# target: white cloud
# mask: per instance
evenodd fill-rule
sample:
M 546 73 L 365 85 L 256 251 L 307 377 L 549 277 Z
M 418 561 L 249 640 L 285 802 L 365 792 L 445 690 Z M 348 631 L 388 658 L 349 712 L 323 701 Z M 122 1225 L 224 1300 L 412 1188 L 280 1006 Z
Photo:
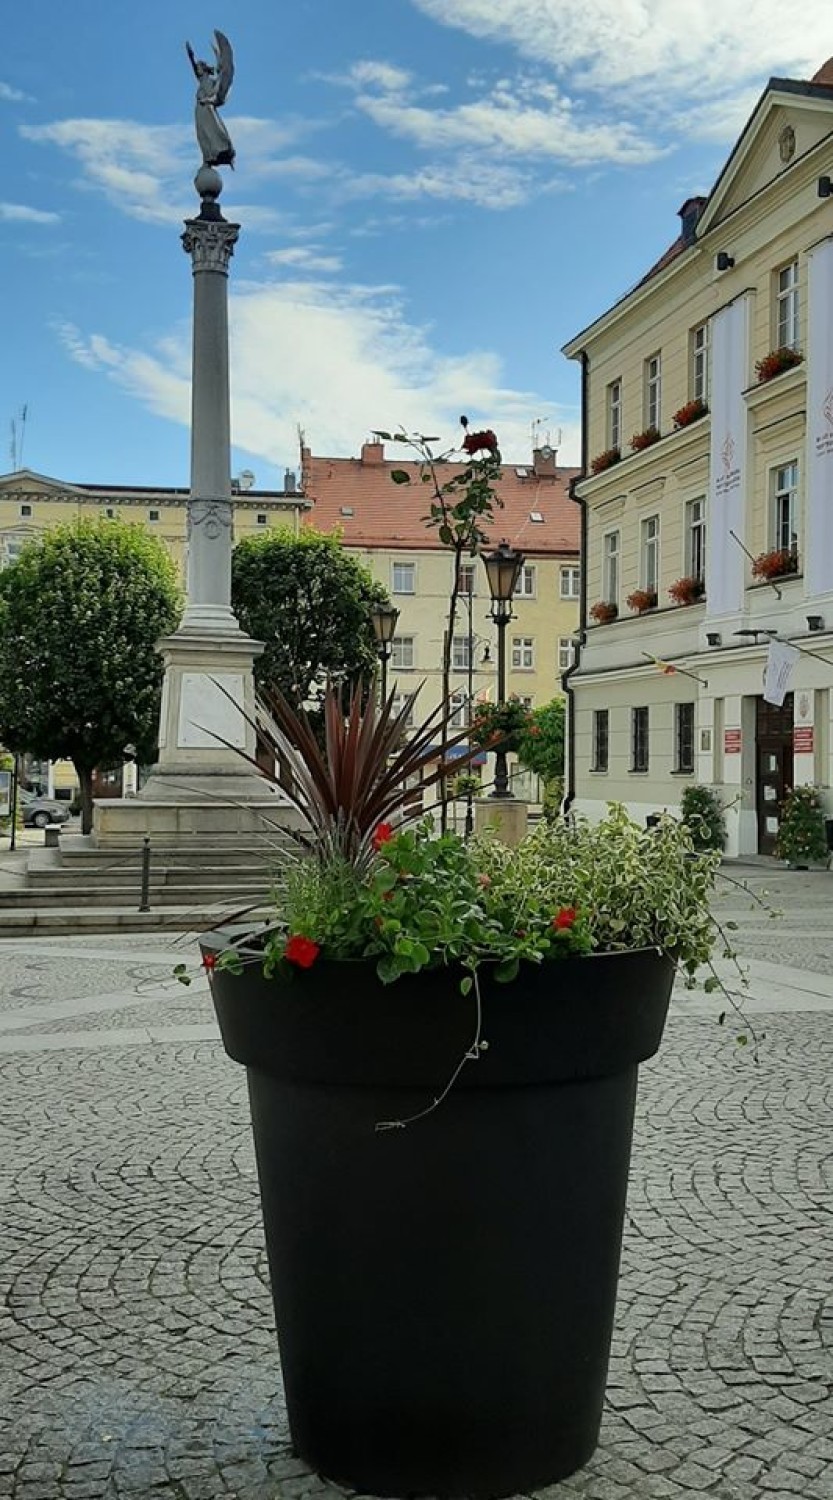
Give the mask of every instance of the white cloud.
M 371 429 L 399 425 L 439 433 L 450 443 L 456 439 L 460 411 L 496 427 L 507 461 L 529 461 L 531 420 L 542 416 L 545 426 L 564 429 L 563 462 L 577 461 L 579 438 L 575 411 L 559 412 L 538 393 L 514 389 L 506 384 L 498 355 L 485 348 L 452 355 L 435 350 L 428 330 L 409 324 L 396 289 L 298 280 L 277 284 L 249 283 L 236 287 L 231 303 L 233 441 L 237 448 L 276 467 L 295 461 L 298 423 L 303 427 L 316 453 L 354 454 Z M 118 346 L 99 334 L 84 335 L 68 324 L 57 330 L 71 357 L 86 368 L 104 373 L 154 412 L 184 425 L 190 420 L 190 337 L 185 327 L 149 351 Z
M 0 202 L 0 222 L 20 222 L 36 224 L 54 224 L 60 222 L 60 215 L 54 212 L 41 210 L 25 205 Z
M 26 102 L 30 101 L 30 96 L 18 89 L 0 80 L 0 100 L 10 102 Z
M 468 31 L 477 37 L 513 45 L 522 56 L 551 66 L 559 76 L 569 77 L 571 87 L 601 90 L 607 96 L 624 85 L 647 84 L 665 98 L 681 90 L 689 97 L 728 90 L 753 78 L 764 79 L 771 74 L 809 78 L 831 52 L 830 0 L 803 0 L 798 24 L 785 26 L 783 0 L 723 0 L 719 6 L 691 0 L 583 0 L 580 9 L 556 0 L 481 0 L 412 0 L 413 4 L 437 22 Z
M 386 92 L 394 92 L 398 89 L 404 89 L 411 85 L 411 74 L 403 69 L 380 61 L 366 60 L 355 63 L 350 71 L 350 79 L 360 85 L 368 85 L 382 88 Z
M 269 252 L 264 257 L 270 264 L 287 267 L 309 273 L 336 273 L 342 268 L 340 256 L 320 253 L 319 246 L 310 246 L 297 246 Z

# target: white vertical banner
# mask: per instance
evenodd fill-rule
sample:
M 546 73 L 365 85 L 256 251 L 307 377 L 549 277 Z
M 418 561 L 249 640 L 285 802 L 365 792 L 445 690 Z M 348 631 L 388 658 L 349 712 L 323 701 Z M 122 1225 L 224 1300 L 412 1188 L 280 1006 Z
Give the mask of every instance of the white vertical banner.
M 736 611 L 742 607 L 744 582 L 744 552 L 729 533 L 734 532 L 744 542 L 745 486 L 746 482 L 747 416 L 743 395 L 748 379 L 748 344 L 749 298 L 744 294 L 714 315 L 711 327 L 712 358 L 710 484 L 708 517 L 707 614 L 715 617 Z
M 778 706 L 782 706 L 790 685 L 793 672 L 800 655 L 798 649 L 785 642 L 770 639 L 764 677 L 763 697 L 766 702 Z
M 805 489 L 805 532 L 802 561 L 806 594 L 810 596 L 833 590 L 833 240 L 829 239 L 808 251 L 807 424 L 807 469 Z

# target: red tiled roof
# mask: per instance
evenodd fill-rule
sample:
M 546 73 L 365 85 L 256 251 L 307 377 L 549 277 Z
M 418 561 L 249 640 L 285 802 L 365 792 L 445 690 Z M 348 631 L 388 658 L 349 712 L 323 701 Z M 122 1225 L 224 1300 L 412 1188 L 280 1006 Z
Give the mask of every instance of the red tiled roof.
M 420 483 L 420 465 L 397 458 L 395 462 L 383 459 L 315 457 L 305 448 L 302 454 L 302 490 L 311 507 L 302 523 L 327 533 L 339 529 L 347 546 L 411 550 L 435 550 L 440 546 L 435 529 L 428 529 L 424 521 L 432 492 L 429 485 Z M 580 508 L 569 499 L 568 483 L 580 470 L 560 468 L 553 474 L 536 474 L 532 463 L 527 466 L 506 464 L 495 488 L 504 506 L 495 510 L 495 522 L 489 540 L 495 544 L 503 537 L 529 555 L 578 554 L 580 542 Z M 406 470 L 414 476 L 410 485 L 394 484 L 390 474 L 393 467 Z M 445 463 L 437 466 L 441 483 L 463 469 L 463 465 Z M 366 453 L 379 452 L 370 445 Z

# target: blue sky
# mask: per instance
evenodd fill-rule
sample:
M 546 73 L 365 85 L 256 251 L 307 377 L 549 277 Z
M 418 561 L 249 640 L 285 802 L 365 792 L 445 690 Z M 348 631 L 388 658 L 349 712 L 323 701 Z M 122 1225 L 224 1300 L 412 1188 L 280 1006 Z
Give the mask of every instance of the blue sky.
M 238 153 L 237 170 L 225 173 L 224 210 L 243 225 L 231 280 L 233 470 L 254 469 L 259 486 L 277 486 L 297 460 L 299 424 L 316 453 L 354 454 L 372 428 L 402 424 L 454 440 L 461 411 L 497 429 L 507 458 L 527 459 L 534 422 L 568 462 L 578 461 L 579 375 L 558 348 L 632 284 L 675 237 L 683 198 L 708 189 L 769 75 L 809 77 L 833 50 L 830 0 L 802 0 L 799 25 L 786 25 L 783 0 L 655 0 L 420 0 L 235 0 L 210 10 L 195 0 L 147 0 L 141 5 L 40 1 L 7 14 L 0 85 L 3 169 L 0 197 L 6 355 L 0 373 L 1 472 L 11 469 L 10 424 L 28 406 L 23 464 L 66 479 L 100 483 L 188 483 L 191 274 L 178 238 L 183 217 L 196 210 L 193 82 L 183 41 L 207 58 L 214 25 L 230 34 L 238 72 L 224 114 Z

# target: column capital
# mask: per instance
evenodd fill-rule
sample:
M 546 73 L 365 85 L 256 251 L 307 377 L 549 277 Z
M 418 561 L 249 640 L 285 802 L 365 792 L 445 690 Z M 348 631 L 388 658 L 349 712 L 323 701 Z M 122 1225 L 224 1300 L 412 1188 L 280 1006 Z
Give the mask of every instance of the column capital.
M 192 257 L 193 272 L 207 270 L 227 275 L 229 263 L 240 232 L 240 226 L 223 220 L 198 219 L 186 220 L 186 227 L 181 237 L 184 250 Z

